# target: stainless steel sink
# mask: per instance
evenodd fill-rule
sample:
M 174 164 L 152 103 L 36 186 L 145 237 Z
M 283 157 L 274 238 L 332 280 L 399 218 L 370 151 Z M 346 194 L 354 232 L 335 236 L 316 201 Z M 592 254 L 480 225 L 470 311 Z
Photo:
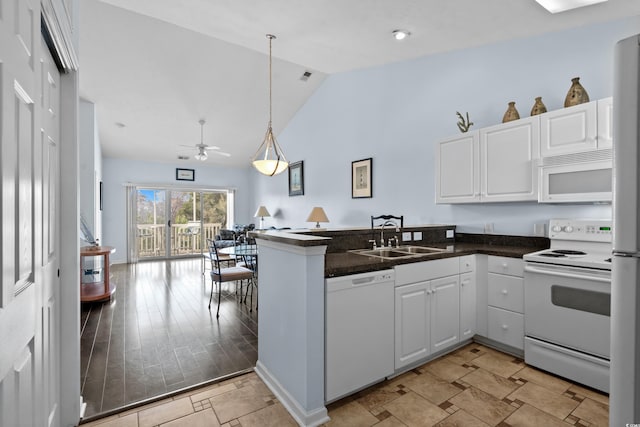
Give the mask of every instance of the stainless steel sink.
M 393 250 L 402 252 L 406 252 L 412 254 L 425 254 L 445 252 L 446 249 L 418 246 L 402 246 L 397 248 L 393 248 Z
M 445 249 L 419 246 L 403 246 L 395 248 L 384 248 L 370 249 L 352 250 L 351 252 L 362 255 L 387 259 L 406 258 L 438 253 L 447 251 Z
M 359 254 L 364 255 L 385 258 L 393 258 L 413 256 L 413 254 L 408 253 L 399 251 L 393 248 L 378 248 L 380 249 L 366 250 L 361 250 L 353 251 Z

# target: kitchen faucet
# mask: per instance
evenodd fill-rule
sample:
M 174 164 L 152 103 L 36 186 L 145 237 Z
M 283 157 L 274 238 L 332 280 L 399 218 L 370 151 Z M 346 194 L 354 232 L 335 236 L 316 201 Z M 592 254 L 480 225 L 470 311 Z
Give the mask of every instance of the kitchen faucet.
M 397 232 L 401 231 L 400 230 L 396 222 L 395 222 L 391 220 L 388 220 L 382 224 L 381 229 L 380 243 L 380 247 L 385 248 L 384 231 L 385 227 L 391 225 L 391 226 L 395 226 Z M 398 241 L 396 237 L 396 246 L 398 243 Z M 389 242 L 389 247 L 391 247 L 391 242 Z

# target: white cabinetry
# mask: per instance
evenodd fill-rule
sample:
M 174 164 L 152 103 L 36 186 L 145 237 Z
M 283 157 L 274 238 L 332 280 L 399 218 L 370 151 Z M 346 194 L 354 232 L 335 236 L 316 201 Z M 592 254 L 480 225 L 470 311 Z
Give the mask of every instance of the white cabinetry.
M 480 201 L 480 170 L 479 137 L 478 131 L 472 131 L 461 136 L 443 141 L 437 145 L 436 168 L 436 203 L 463 203 Z
M 488 305 L 487 309 L 488 329 L 488 338 L 521 350 L 524 348 L 524 294 L 523 279 L 524 265 L 522 259 L 492 256 L 488 256 Z
M 539 154 L 539 117 L 536 116 L 486 128 L 443 141 L 437 145 L 436 176 L 436 203 L 500 202 L 537 200 L 537 161 Z
M 485 202 L 500 202 L 537 200 L 537 160 L 539 156 L 539 117 L 536 116 L 486 128 L 480 130 L 481 176 L 481 200 Z
M 396 266 L 395 311 L 395 370 L 402 368 L 420 360 L 435 352 L 448 347 L 459 342 L 459 258 L 448 258 L 437 260 Z
M 545 157 L 592 150 L 597 149 L 597 102 L 594 101 L 549 112 L 541 115 L 541 156 Z
M 459 330 L 460 341 L 466 340 L 471 338 L 476 334 L 477 322 L 476 316 L 477 312 L 476 307 L 476 292 L 475 255 L 459 257 L 460 263 L 460 331 Z
M 613 140 L 612 135 L 612 97 L 607 98 L 549 112 L 540 116 L 541 122 L 541 156 L 546 157 L 611 148 Z

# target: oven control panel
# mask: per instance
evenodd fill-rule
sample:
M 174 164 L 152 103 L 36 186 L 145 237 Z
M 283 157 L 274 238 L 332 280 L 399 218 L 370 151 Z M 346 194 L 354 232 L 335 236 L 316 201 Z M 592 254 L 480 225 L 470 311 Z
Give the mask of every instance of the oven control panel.
M 601 242 L 612 242 L 612 220 L 602 220 L 588 219 L 584 220 L 570 219 L 551 219 L 549 225 L 549 238 L 552 239 Z

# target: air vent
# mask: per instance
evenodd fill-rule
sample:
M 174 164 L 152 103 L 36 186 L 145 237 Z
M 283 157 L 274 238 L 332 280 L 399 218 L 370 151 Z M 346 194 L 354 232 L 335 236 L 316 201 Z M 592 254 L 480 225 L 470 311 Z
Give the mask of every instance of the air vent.
M 301 77 L 300 76 L 300 80 L 305 81 L 305 82 L 311 77 L 312 73 L 308 71 L 305 71 Z
M 180 160 L 188 160 L 189 158 L 189 156 L 182 155 L 179 155 L 176 157 Z

